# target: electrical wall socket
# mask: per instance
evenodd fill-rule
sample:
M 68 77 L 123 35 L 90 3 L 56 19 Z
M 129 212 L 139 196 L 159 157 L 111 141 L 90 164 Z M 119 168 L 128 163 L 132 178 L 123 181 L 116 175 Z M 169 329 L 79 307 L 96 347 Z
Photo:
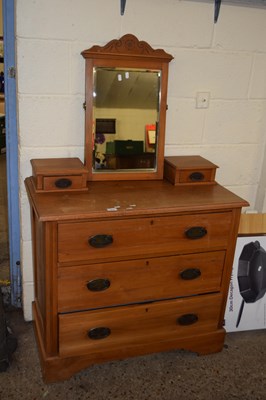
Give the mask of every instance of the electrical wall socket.
M 210 96 L 210 92 L 197 92 L 196 97 L 196 108 L 201 109 L 205 109 L 209 107 Z

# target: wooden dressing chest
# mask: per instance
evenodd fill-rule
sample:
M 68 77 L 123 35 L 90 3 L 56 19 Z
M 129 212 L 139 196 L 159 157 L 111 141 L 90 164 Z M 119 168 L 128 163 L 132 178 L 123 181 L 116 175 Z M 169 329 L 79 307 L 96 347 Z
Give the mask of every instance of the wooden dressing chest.
M 35 290 L 33 308 L 34 322 L 44 380 L 50 382 L 69 378 L 74 373 L 92 364 L 172 349 L 184 349 L 204 354 L 220 351 L 223 346 L 225 334 L 223 322 L 241 210 L 248 203 L 214 182 L 217 166 L 198 156 L 164 157 L 168 70 L 168 65 L 174 57 L 161 49 L 153 49 L 148 43 L 138 40 L 133 34 L 126 34 L 122 38 L 112 40 L 104 46 L 96 45 L 82 52 L 85 62 L 85 166 L 76 159 L 32 160 L 33 176 L 25 180 L 31 208 Z M 124 163 L 111 162 L 108 149 L 115 145 L 121 137 L 134 148 L 118 154 Z M 109 121 L 110 113 L 117 124 L 112 130 L 113 140 L 108 134 L 97 130 L 97 118 Z M 142 144 L 137 152 L 132 142 Z
M 172 349 L 186 349 L 202 354 L 217 352 L 223 349 L 225 332 L 223 322 L 241 209 L 247 203 L 218 184 L 197 186 L 173 185 L 167 181 L 130 181 L 89 182 L 87 192 L 56 192 L 36 193 L 33 177 L 25 179 L 31 207 L 33 240 L 35 295 L 33 306 L 34 321 L 44 380 L 50 382 L 69 378 L 74 373 L 92 364 Z

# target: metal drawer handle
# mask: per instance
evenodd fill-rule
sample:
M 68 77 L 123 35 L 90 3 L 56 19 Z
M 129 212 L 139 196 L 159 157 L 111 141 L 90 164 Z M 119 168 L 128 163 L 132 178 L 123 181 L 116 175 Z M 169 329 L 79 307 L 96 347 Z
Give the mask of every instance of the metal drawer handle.
M 91 339 L 95 340 L 99 340 L 107 338 L 111 333 L 111 332 L 110 328 L 106 327 L 96 327 L 98 328 L 93 328 L 88 331 L 88 337 Z
M 195 314 L 185 314 L 183 315 L 177 319 L 177 323 L 180 325 L 184 326 L 191 325 L 197 322 L 198 320 L 198 316 Z
M 203 181 L 204 179 L 204 174 L 200 172 L 194 172 L 190 174 L 189 177 L 190 180 L 193 181 L 197 182 L 198 181 Z
M 201 272 L 200 269 L 196 268 L 190 268 L 181 272 L 180 275 L 183 280 L 191 280 L 196 279 L 201 276 Z
M 111 235 L 103 234 L 99 234 L 94 236 L 93 236 L 89 239 L 88 243 L 89 241 L 90 246 L 97 248 L 102 248 L 107 246 L 113 243 L 113 238 Z
M 63 189 L 68 188 L 72 185 L 72 181 L 70 179 L 66 178 L 61 178 L 55 181 L 55 186 L 58 188 Z
M 194 226 L 185 231 L 185 235 L 190 239 L 198 239 L 204 237 L 207 233 L 207 229 L 205 227 L 199 226 Z
M 98 292 L 103 291 L 109 288 L 111 284 L 111 282 L 107 279 L 100 278 L 92 280 L 86 284 L 88 289 L 89 290 L 93 292 Z

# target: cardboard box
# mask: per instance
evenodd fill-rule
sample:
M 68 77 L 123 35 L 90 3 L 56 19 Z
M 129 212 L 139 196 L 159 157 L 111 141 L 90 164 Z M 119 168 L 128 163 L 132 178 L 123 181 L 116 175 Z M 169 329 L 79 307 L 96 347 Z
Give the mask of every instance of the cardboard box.
M 254 236 L 248 236 L 238 237 L 233 266 L 232 275 L 230 283 L 225 315 L 225 330 L 229 332 L 262 329 L 266 329 L 266 252 L 264 255 L 263 251 L 266 251 L 266 235 L 258 235 Z M 260 288 L 260 298 L 254 299 L 254 294 L 258 288 L 258 283 Z M 254 252 L 254 246 L 258 246 L 259 242 L 259 253 Z M 242 315 L 238 324 L 241 305 L 243 305 Z M 243 253 L 244 247 L 246 250 L 244 255 Z M 244 261 L 247 259 L 251 260 L 250 262 Z M 243 277 L 243 270 L 246 272 Z M 241 286 L 238 282 L 241 281 Z M 252 290 L 250 289 L 252 285 Z

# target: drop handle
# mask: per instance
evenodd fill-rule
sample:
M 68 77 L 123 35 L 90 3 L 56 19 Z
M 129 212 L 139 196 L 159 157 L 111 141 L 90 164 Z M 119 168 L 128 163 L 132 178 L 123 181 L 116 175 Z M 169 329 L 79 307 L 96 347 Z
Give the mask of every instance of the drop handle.
M 185 270 L 181 272 L 180 271 L 180 275 L 183 280 L 193 280 L 199 278 L 201 276 L 201 272 L 200 269 L 196 268 L 190 268 Z
M 88 282 L 86 286 L 87 286 L 88 290 L 92 291 L 93 292 L 100 292 L 106 290 L 110 287 L 111 283 L 109 279 L 102 278 L 99 278 L 92 280 Z
M 89 238 L 88 242 L 90 246 L 94 247 L 95 248 L 103 248 L 113 243 L 113 239 L 112 235 L 104 234 L 98 234 Z
M 60 189 L 64 189 L 68 188 L 72 185 L 72 181 L 70 179 L 66 178 L 60 178 L 55 181 L 55 186 Z
M 207 229 L 205 227 L 201 226 L 194 226 L 192 227 L 191 227 L 185 231 L 185 234 L 188 239 L 193 239 L 191 240 L 199 239 L 203 237 L 207 234 Z
M 197 322 L 198 320 L 198 316 L 195 314 L 185 314 L 177 318 L 176 322 L 180 325 L 185 326 L 191 325 Z
M 93 328 L 88 331 L 88 337 L 93 340 L 99 340 L 107 338 L 111 333 L 111 329 L 107 327 L 95 327 L 97 328 Z
M 204 180 L 204 174 L 201 172 L 194 172 L 189 175 L 189 179 L 194 182 L 199 182 Z

